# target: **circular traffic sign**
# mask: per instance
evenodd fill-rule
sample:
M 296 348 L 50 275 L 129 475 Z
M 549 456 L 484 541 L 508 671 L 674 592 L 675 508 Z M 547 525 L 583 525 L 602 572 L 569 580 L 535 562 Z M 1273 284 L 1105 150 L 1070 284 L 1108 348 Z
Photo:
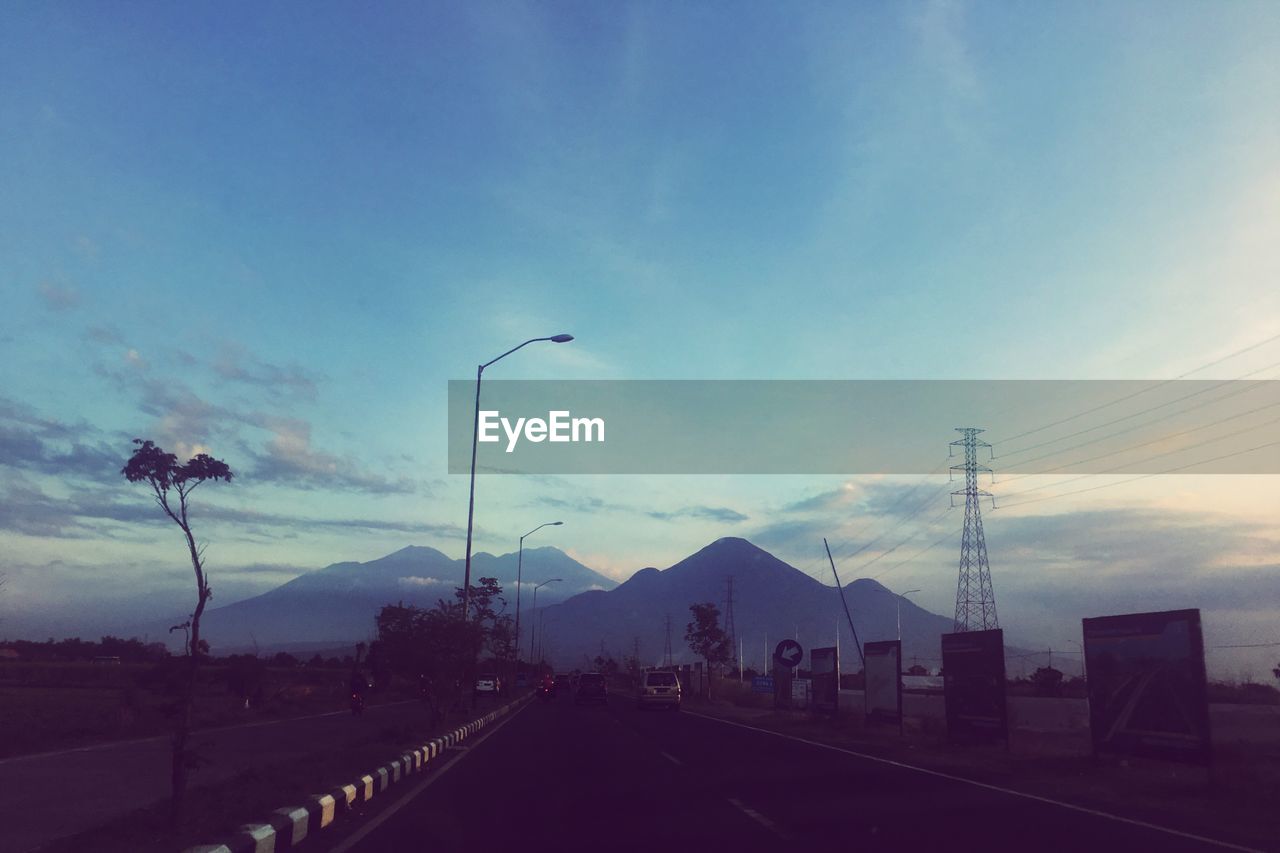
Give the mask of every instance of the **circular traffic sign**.
M 794 639 L 785 639 L 777 644 L 774 654 L 774 659 L 776 663 L 792 668 L 796 667 L 802 661 L 804 652 L 802 646 Z

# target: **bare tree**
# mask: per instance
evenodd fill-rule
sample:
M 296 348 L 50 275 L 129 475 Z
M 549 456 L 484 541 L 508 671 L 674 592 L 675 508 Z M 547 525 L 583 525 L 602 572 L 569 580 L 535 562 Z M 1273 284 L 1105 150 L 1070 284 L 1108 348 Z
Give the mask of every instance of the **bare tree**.
M 136 449 L 121 472 L 130 483 L 144 482 L 152 488 L 156 503 L 184 534 L 195 576 L 197 591 L 197 603 L 188 623 L 174 628 L 189 629 L 186 642 L 186 675 L 182 685 L 182 700 L 173 740 L 171 771 L 172 795 L 170 820 L 176 826 L 182 815 L 190 756 L 187 749 L 187 740 L 191 725 L 198 664 L 206 646 L 200 639 L 200 620 L 212 592 L 204 569 L 203 548 L 197 544 L 190 525 L 188 513 L 190 495 L 197 486 L 209 480 L 231 481 L 234 475 L 227 464 L 204 454 L 199 454 L 180 466 L 175 455 L 165 452 L 149 440 L 134 439 Z

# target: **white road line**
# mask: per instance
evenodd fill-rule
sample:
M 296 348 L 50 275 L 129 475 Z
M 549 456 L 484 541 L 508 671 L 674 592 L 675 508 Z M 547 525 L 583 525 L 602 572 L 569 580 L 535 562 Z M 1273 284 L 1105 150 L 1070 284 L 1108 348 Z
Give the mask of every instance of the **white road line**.
M 688 711 L 689 715 L 761 733 L 823 749 L 842 753 L 878 763 L 896 767 L 1017 797 L 1031 800 L 1106 819 L 1246 853 L 1265 853 L 1260 850 L 1163 826 L 1025 792 L 1002 787 L 847 749 L 704 714 Z
M 454 766 L 474 752 L 474 747 L 482 743 L 517 716 L 525 708 L 532 704 L 526 701 L 518 708 L 494 724 L 488 732 L 479 736 L 471 745 L 472 749 L 462 752 L 442 766 L 435 770 L 424 780 L 404 794 L 401 799 L 393 803 L 354 832 L 340 844 L 330 849 L 327 853 L 345 853 L 391 817 L 411 802 L 428 787 L 437 781 Z
M 747 806 L 740 801 L 734 798 L 727 798 L 728 802 L 733 805 L 753 820 L 783 840 L 790 840 L 790 836 L 786 833 L 775 823 L 757 811 Z
M 660 754 L 665 758 L 678 766 L 683 766 L 683 762 L 676 758 L 670 754 L 664 751 L 660 751 Z

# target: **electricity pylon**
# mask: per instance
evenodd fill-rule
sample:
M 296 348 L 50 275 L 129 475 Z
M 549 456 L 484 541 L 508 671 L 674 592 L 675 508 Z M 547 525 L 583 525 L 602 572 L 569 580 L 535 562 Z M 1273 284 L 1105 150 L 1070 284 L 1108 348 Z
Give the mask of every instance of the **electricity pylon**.
M 951 472 L 963 471 L 965 476 L 965 489 L 952 492 L 952 506 L 956 495 L 965 496 L 965 510 L 953 631 L 962 632 L 999 628 L 996 607 L 980 510 L 980 498 L 991 497 L 991 493 L 978 489 L 977 477 L 980 470 L 991 474 L 991 469 L 977 463 L 977 448 L 982 447 L 990 449 L 990 445 L 976 436 L 985 430 L 974 428 L 956 428 L 965 437 L 950 444 L 954 447 L 962 446 L 964 450 L 964 465 L 951 466 Z

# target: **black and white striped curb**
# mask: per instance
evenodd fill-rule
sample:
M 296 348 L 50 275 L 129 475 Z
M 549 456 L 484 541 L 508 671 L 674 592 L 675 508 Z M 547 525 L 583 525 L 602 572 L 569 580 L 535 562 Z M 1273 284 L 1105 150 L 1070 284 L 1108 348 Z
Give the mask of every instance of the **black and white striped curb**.
M 300 805 L 276 810 L 265 822 L 244 825 L 230 837 L 218 843 L 199 845 L 185 849 L 184 853 L 273 853 L 296 846 L 309 836 L 330 825 L 338 818 L 411 775 L 430 769 L 434 761 L 448 749 L 468 738 L 512 711 L 531 697 L 527 695 L 403 754 L 394 760 L 351 782 L 337 787 L 327 793 L 313 795 Z

